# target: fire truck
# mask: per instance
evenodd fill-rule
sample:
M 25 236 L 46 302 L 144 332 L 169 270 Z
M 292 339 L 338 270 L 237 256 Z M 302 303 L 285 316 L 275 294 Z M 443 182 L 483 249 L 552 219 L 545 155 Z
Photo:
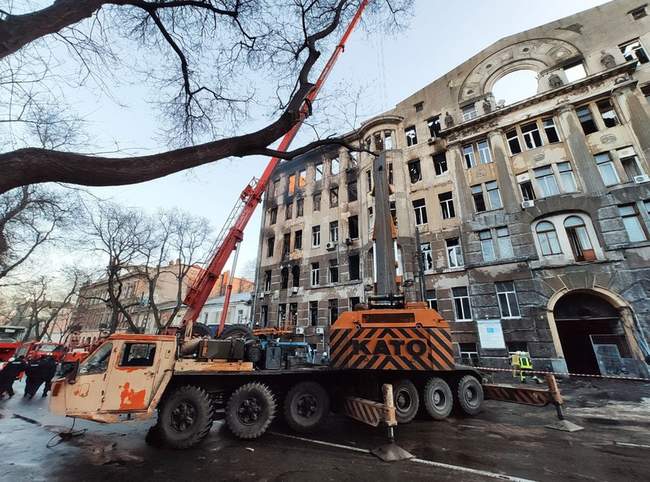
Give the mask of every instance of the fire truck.
M 12 326 L 6 325 L 4 326 L 0 326 L 0 365 L 1 365 L 9 361 L 14 355 L 20 345 L 25 334 L 26 328 L 21 326 Z

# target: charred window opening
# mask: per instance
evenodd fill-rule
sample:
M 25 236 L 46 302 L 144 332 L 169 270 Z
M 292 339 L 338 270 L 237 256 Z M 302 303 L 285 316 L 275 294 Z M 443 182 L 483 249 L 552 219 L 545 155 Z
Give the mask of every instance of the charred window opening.
M 321 207 L 321 194 L 320 192 L 313 194 L 313 211 L 320 211 Z
M 286 232 L 283 236 L 283 245 L 282 254 L 283 256 L 287 256 L 290 252 L 290 244 L 291 234 Z
M 270 225 L 274 225 L 277 221 L 277 214 L 278 210 L 277 207 L 274 207 L 270 209 L 269 214 L 269 223 Z
M 330 207 L 332 208 L 337 207 L 339 203 L 338 194 L 338 187 L 334 187 L 329 190 L 329 195 Z
M 588 135 L 598 131 L 598 128 L 594 120 L 589 106 L 583 106 L 575 110 L 578 116 L 578 117 L 584 133 Z
M 440 153 L 436 154 L 432 157 L 433 159 L 434 168 L 436 176 L 444 175 L 448 170 L 448 166 L 446 157 L 446 153 Z
M 404 130 L 405 134 L 407 147 L 415 146 L 418 142 L 417 137 L 416 127 L 415 126 L 411 126 L 407 128 Z
M 357 181 L 355 180 L 347 182 L 347 190 L 348 202 L 358 201 L 357 200 L 358 198 Z
M 418 182 L 422 180 L 422 175 L 420 161 L 419 159 L 415 159 L 408 162 L 408 169 L 411 183 L 413 184 Z
M 357 253 L 348 257 L 348 265 L 350 280 L 360 280 L 360 257 Z
M 267 257 L 273 257 L 274 250 L 275 238 L 273 237 L 271 237 L 267 239 Z
M 296 200 L 296 217 L 300 217 L 303 216 L 304 212 L 304 199 L 301 198 Z
M 294 250 L 302 250 L 302 230 L 297 230 L 294 235 Z
M 266 272 L 265 270 L 264 283 L 264 291 L 270 291 L 271 289 L 272 272 L 271 270 L 267 270 Z
M 287 267 L 283 267 L 281 270 L 281 289 L 285 290 L 288 288 L 289 276 L 289 271 Z
M 293 265 L 292 268 L 291 272 L 292 276 L 292 287 L 297 289 L 300 285 L 300 267 L 297 265 Z
M 317 326 L 318 324 L 318 301 L 310 301 L 309 304 L 309 317 L 310 325 L 313 326 Z
M 435 139 L 439 136 L 441 130 L 440 115 L 435 116 L 430 118 L 426 121 L 430 136 L 430 138 Z
M 644 64 L 649 62 L 650 60 L 646 52 L 639 39 L 635 39 L 620 45 L 619 47 L 624 56 L 627 61 L 637 60 L 640 64 Z
M 359 224 L 358 217 L 359 216 L 355 215 L 354 216 L 350 216 L 348 219 L 348 235 L 350 239 L 355 239 L 359 238 Z
M 337 259 L 332 259 L 330 260 L 329 261 L 329 273 L 328 275 L 330 284 L 334 284 L 339 282 L 339 268 Z
M 444 219 L 450 219 L 455 217 L 455 210 L 453 201 L 452 192 L 445 192 L 447 193 L 442 193 L 438 195 L 443 220 Z

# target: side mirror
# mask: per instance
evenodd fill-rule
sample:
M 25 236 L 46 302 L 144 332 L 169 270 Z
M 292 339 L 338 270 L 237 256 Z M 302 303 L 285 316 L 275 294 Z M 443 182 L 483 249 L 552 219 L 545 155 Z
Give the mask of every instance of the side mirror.
M 66 379 L 69 384 L 73 384 L 75 381 L 78 373 L 79 365 L 79 361 L 73 361 L 71 362 L 63 362 L 61 366 L 60 375 Z

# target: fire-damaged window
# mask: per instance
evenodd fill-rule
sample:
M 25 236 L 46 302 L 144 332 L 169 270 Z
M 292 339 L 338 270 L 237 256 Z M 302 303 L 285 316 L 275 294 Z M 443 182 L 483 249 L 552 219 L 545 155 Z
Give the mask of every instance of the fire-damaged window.
M 435 173 L 436 177 L 442 175 L 448 171 L 448 166 L 446 157 L 445 153 L 440 153 L 433 156 L 433 161 Z
M 331 208 L 336 207 L 337 207 L 339 203 L 338 192 L 338 187 L 334 187 L 329 190 L 329 196 L 330 206 Z
M 304 212 L 304 199 L 301 198 L 296 200 L 296 217 L 300 217 L 303 216 Z
M 360 258 L 358 254 L 348 256 L 348 264 L 349 274 L 350 280 L 360 280 Z
M 268 306 L 266 305 L 262 305 L 261 308 L 260 318 L 260 322 L 262 327 L 267 327 L 268 325 Z
M 433 254 L 431 244 L 430 242 L 420 243 L 420 249 L 423 263 L 424 271 L 431 271 L 434 269 Z
M 381 132 L 376 132 L 373 137 L 374 137 L 374 141 L 376 150 L 379 151 L 383 151 L 384 149 L 384 144 Z
M 418 140 L 417 139 L 416 127 L 415 126 L 411 126 L 407 128 L 404 130 L 405 134 L 407 147 L 413 146 L 417 144 Z
M 265 270 L 264 285 L 264 290 L 266 291 L 270 291 L 271 289 L 272 270 L 268 270 L 266 272 Z
M 615 109 L 612 103 L 611 99 L 607 98 L 597 102 L 596 105 L 604 124 L 606 128 L 611 128 L 616 126 L 620 124 L 620 122 Z
M 576 113 L 582 128 L 585 135 L 588 135 L 598 131 L 598 128 L 594 120 L 590 107 L 587 105 L 576 109 Z
M 293 174 L 288 177 L 288 187 L 287 191 L 289 195 L 291 195 L 295 193 L 296 185 L 296 176 L 297 175 Z
M 281 289 L 285 290 L 288 288 L 289 278 L 289 271 L 287 267 L 286 266 L 281 269 Z
M 337 158 L 333 158 L 330 163 L 330 172 L 332 176 L 338 175 L 340 171 L 340 161 L 338 157 Z
M 459 238 L 451 238 L 446 240 L 446 247 L 448 263 L 448 268 L 460 268 L 464 266 L 464 260 L 461 247 Z
M 348 219 L 348 237 L 351 239 L 355 239 L 359 238 L 359 224 L 358 217 L 359 216 L 355 215 L 354 216 L 350 216 Z
M 338 299 L 329 299 L 328 302 L 329 323 L 330 325 L 334 323 L 335 323 L 338 318 Z
M 283 236 L 283 240 L 282 253 L 283 256 L 287 256 L 290 253 L 291 249 L 290 242 L 291 238 L 291 234 L 286 232 Z
M 267 239 L 267 257 L 272 257 L 274 253 L 274 249 L 275 239 L 274 237 L 271 237 Z
M 294 236 L 294 250 L 302 250 L 302 230 L 296 230 Z
M 121 359 L 120 366 L 129 367 L 142 367 L 153 366 L 156 348 L 156 344 L 152 343 L 126 343 L 124 347 L 123 354 Z
M 411 183 L 413 184 L 418 182 L 422 180 L 422 175 L 420 161 L 419 159 L 415 159 L 408 162 L 408 169 Z
M 285 219 L 288 220 L 292 218 L 293 203 L 291 202 L 289 202 L 285 204 Z
M 329 269 L 328 273 L 329 283 L 333 284 L 339 282 L 339 271 L 338 260 L 336 259 L 330 259 L 329 262 Z
M 269 214 L 269 223 L 270 225 L 274 225 L 277 221 L 277 211 L 278 211 L 277 207 L 274 207 L 270 209 Z
M 452 288 L 452 291 L 454 303 L 454 308 L 456 319 L 456 321 L 468 321 L 472 320 L 472 315 L 470 299 L 468 289 L 465 285 L 462 287 L 458 287 Z
M 462 364 L 473 366 L 480 366 L 480 361 L 476 343 L 459 343 L 459 349 L 461 361 Z
M 297 265 L 293 265 L 291 271 L 292 283 L 292 287 L 297 289 L 300 285 L 300 267 Z
M 310 325 L 313 326 L 317 326 L 318 324 L 318 301 L 310 301 L 309 304 L 309 317 Z
M 441 130 L 440 117 L 441 116 L 437 115 L 426 120 L 429 132 L 430 138 L 434 139 L 437 138 Z
M 511 155 L 515 155 L 521 153 L 522 151 L 521 145 L 518 134 L 516 129 L 513 129 L 506 132 L 506 136 L 510 151 Z
M 320 211 L 321 205 L 321 194 L 322 193 L 318 192 L 313 194 L 313 211 Z
M 321 163 L 317 163 L 315 166 L 315 181 L 317 182 L 323 179 L 323 164 Z
M 304 188 L 304 187 L 306 184 L 306 170 L 303 169 L 299 171 L 298 176 L 298 188 Z
M 352 202 L 357 200 L 358 198 L 357 182 L 356 180 L 352 180 L 347 183 L 347 192 L 348 202 Z
M 638 38 L 620 45 L 619 47 L 624 56 L 627 61 L 637 60 L 640 64 L 644 64 L 649 62 L 650 60 L 644 48 L 641 44 L 640 40 Z

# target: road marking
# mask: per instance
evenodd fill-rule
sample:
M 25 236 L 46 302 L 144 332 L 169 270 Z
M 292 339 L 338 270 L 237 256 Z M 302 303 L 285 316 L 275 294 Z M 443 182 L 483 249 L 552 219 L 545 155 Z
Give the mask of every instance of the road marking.
M 614 444 L 618 446 L 630 447 L 639 448 L 645 448 L 650 449 L 650 445 L 636 444 L 632 443 L 628 443 L 615 441 Z
M 407 460 L 410 462 L 462 472 L 468 473 L 501 480 L 505 480 L 515 482 L 535 482 L 533 480 L 510 476 L 505 474 L 497 473 L 461 466 L 431 461 L 417 458 Z M 291 435 L 275 432 L 269 432 L 270 434 L 291 439 L 312 443 L 320 445 L 352 451 L 365 454 L 371 454 L 371 450 L 346 445 L 317 440 Z

